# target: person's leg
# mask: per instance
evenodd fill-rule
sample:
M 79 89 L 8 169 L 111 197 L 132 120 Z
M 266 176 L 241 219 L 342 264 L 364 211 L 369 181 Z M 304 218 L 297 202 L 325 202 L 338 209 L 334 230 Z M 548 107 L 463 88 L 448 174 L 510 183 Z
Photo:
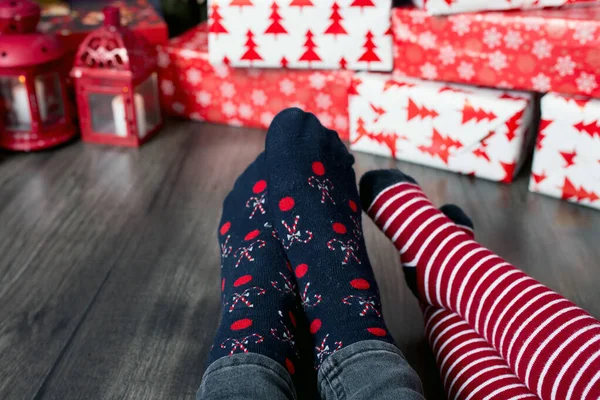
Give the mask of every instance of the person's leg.
M 399 251 L 405 268 L 416 268 L 417 288 L 420 299 L 428 304 L 453 311 L 463 319 L 481 336 L 498 351 L 522 382 L 542 399 L 597 399 L 600 395 L 600 323 L 586 312 L 558 294 L 545 287 L 477 243 L 434 207 L 413 179 L 396 170 L 368 172 L 361 181 L 361 195 L 363 207 L 387 236 L 391 238 Z
M 447 310 L 426 306 L 424 310 L 425 332 L 435 357 L 448 398 L 457 400 L 512 399 L 538 399 L 537 395 L 533 394 L 513 372 L 502 357 L 458 315 Z
M 310 327 L 315 348 L 315 366 L 319 371 L 321 395 L 328 399 L 349 399 L 378 398 L 376 390 L 384 390 L 388 397 L 380 398 L 422 399 L 420 383 L 416 374 L 404 361 L 399 351 L 395 346 L 382 317 L 379 293 L 363 240 L 359 199 L 353 167 L 354 160 L 335 132 L 324 128 L 314 115 L 290 108 L 276 116 L 268 132 L 266 146 L 266 160 L 269 173 L 270 188 L 267 197 L 273 209 L 273 227 L 294 269 L 305 312 L 311 322 Z M 380 374 L 373 373 L 373 368 L 379 368 Z
M 512 399 L 538 399 L 537 395 L 533 394 L 521 381 L 508 366 L 505 360 L 478 334 L 458 315 L 450 311 L 430 306 L 423 306 L 423 310 L 426 336 L 435 355 L 436 360 L 448 398 L 459 400 Z M 454 205 L 446 205 L 439 209 L 469 236 L 474 237 L 474 228 L 471 219 L 458 207 Z
M 243 398 L 248 399 L 293 399 L 297 398 L 293 383 L 297 376 L 298 358 L 295 329 L 298 309 L 295 282 L 282 247 L 272 235 L 266 199 L 267 185 L 263 154 L 237 179 L 232 191 L 224 201 L 222 217 L 218 234 L 221 251 L 221 285 L 223 306 L 221 320 L 208 360 L 209 366 L 204 376 L 198 395 L 199 399 Z

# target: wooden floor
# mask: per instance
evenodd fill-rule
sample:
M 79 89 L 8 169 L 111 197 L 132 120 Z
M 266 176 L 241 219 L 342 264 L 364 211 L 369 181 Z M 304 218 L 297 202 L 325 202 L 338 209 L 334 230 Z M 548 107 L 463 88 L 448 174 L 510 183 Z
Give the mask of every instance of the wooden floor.
M 263 148 L 265 132 L 173 120 L 162 133 L 138 151 L 75 143 L 52 151 L 30 154 L 0 153 L 0 400 L 55 399 L 194 399 L 217 323 L 219 308 L 219 264 L 216 234 L 221 202 L 236 178 Z M 511 187 L 366 155 L 357 154 L 357 175 L 376 168 L 399 167 L 417 179 L 436 203 L 455 202 L 473 216 L 479 240 L 504 257 L 600 318 L 600 212 L 528 193 L 526 173 Z M 422 320 L 416 302 L 404 285 L 396 252 L 369 220 L 365 219 L 367 245 L 381 288 L 386 321 L 405 354 L 423 378 L 430 400 L 443 398 L 434 364 L 423 335 Z

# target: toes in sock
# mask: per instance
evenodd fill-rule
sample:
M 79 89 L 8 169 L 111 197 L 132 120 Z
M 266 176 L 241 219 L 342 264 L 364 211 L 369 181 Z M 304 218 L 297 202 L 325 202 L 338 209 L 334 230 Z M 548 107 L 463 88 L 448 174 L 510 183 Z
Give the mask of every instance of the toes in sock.
M 221 323 L 218 329 L 213 347 L 209 355 L 209 364 L 222 357 L 242 353 L 255 353 L 264 355 L 276 361 L 286 368 L 290 374 L 294 375 L 297 363 L 297 355 L 294 332 L 296 321 L 295 283 L 282 248 L 278 242 L 272 235 L 266 207 L 267 178 L 264 166 L 264 155 L 262 155 L 238 178 L 232 191 L 224 201 L 222 218 L 218 234 L 220 243 L 222 276 L 221 284 L 223 305 Z
M 274 228 L 295 271 L 304 309 L 309 319 L 315 347 L 315 363 L 317 367 L 331 354 L 341 348 L 363 340 L 375 340 L 392 341 L 381 315 L 380 298 L 363 239 L 361 223 L 361 213 L 354 171 L 352 167 L 354 160 L 335 132 L 324 128 L 315 116 L 297 109 L 290 109 L 280 113 L 274 120 L 267 135 L 266 156 L 269 172 L 269 180 L 272 184 L 268 194 L 268 201 L 272 203 Z
M 420 260 L 430 259 L 442 237 L 455 237 L 459 235 L 473 239 L 472 223 L 470 219 L 458 206 L 448 205 L 439 210 L 433 206 L 414 179 L 397 170 L 381 170 L 371 171 L 364 175 L 360 181 L 361 205 L 378 226 L 394 243 L 400 254 L 408 284 L 413 293 L 421 293 L 418 287 L 417 277 L 419 273 L 417 266 Z M 436 235 L 443 230 L 445 235 Z

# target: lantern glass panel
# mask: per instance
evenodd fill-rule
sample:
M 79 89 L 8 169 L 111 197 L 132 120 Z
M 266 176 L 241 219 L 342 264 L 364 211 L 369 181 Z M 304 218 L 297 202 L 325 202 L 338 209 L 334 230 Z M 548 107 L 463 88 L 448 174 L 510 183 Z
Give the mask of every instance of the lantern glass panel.
M 144 81 L 135 88 L 135 105 L 138 124 L 138 134 L 140 138 L 142 138 L 156 127 L 161 121 L 161 116 L 158 91 L 157 74 L 153 73 Z
M 35 85 L 37 99 L 41 122 L 46 126 L 50 126 L 60 121 L 65 116 L 64 111 L 64 105 L 59 76 L 57 72 L 36 76 Z
M 14 77 L 12 76 L 0 76 L 0 96 L 3 98 L 6 115 L 5 119 L 6 129 L 14 131 L 30 131 L 32 119 L 28 93 L 26 85 L 26 80 L 25 76 Z
M 123 137 L 127 136 L 127 125 L 125 115 L 125 109 L 122 95 L 106 93 L 90 93 L 88 97 L 93 133 L 121 136 Z

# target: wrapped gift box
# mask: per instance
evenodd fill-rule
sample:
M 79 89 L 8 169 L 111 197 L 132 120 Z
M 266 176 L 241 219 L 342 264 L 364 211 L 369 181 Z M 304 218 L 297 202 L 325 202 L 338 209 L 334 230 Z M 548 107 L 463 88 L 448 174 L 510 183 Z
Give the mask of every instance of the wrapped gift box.
M 595 2 L 598 0 L 521 0 L 517 1 L 511 0 L 454 0 L 450 1 L 446 0 L 414 0 L 414 3 L 419 7 L 434 15 L 447 14 L 453 14 L 478 11 L 503 10 L 520 9 L 527 9 L 549 7 L 558 7 L 570 4 L 579 3 L 586 3 Z
M 428 15 L 426 11 L 410 7 L 393 9 L 393 26 L 395 41 L 395 70 L 406 75 L 425 79 L 456 82 L 512 89 L 545 92 L 549 91 L 600 97 L 600 4 L 588 7 L 466 14 L 438 17 Z
M 69 52 L 74 54 L 80 44 L 90 32 L 103 25 L 103 17 L 102 8 L 107 5 L 113 5 L 120 8 L 122 24 L 143 36 L 153 44 L 165 44 L 168 40 L 168 31 L 166 23 L 150 4 L 145 0 L 123 0 L 119 1 L 86 2 L 73 5 L 69 14 L 62 16 L 45 15 L 38 26 L 42 32 L 57 34 Z
M 534 97 L 532 93 L 512 92 L 444 84 L 391 75 L 362 73 L 355 76 L 350 104 L 350 136 L 352 149 L 371 153 L 502 182 L 512 182 L 526 156 L 528 144 L 532 142 L 529 131 L 534 119 Z
M 316 69 L 345 69 L 383 71 L 392 71 L 391 0 L 235 0 L 231 1 L 213 0 L 209 2 L 210 40 L 209 50 L 211 64 L 216 65 L 223 63 L 239 67 L 260 67 Z
M 564 96 L 552 93 L 543 97 L 541 102 L 542 118 L 535 151 L 530 184 L 530 190 L 584 205 L 600 209 L 600 100 Z
M 204 23 L 180 36 L 171 40 L 169 45 L 159 50 L 159 73 L 162 107 L 171 115 L 237 126 L 267 128 L 276 114 L 285 108 L 295 106 L 316 114 L 324 125 L 336 130 L 343 139 L 348 140 L 348 90 L 354 73 L 348 70 L 330 71 L 290 70 L 282 69 L 235 69 L 225 65 L 213 66 L 209 63 L 207 25 Z

